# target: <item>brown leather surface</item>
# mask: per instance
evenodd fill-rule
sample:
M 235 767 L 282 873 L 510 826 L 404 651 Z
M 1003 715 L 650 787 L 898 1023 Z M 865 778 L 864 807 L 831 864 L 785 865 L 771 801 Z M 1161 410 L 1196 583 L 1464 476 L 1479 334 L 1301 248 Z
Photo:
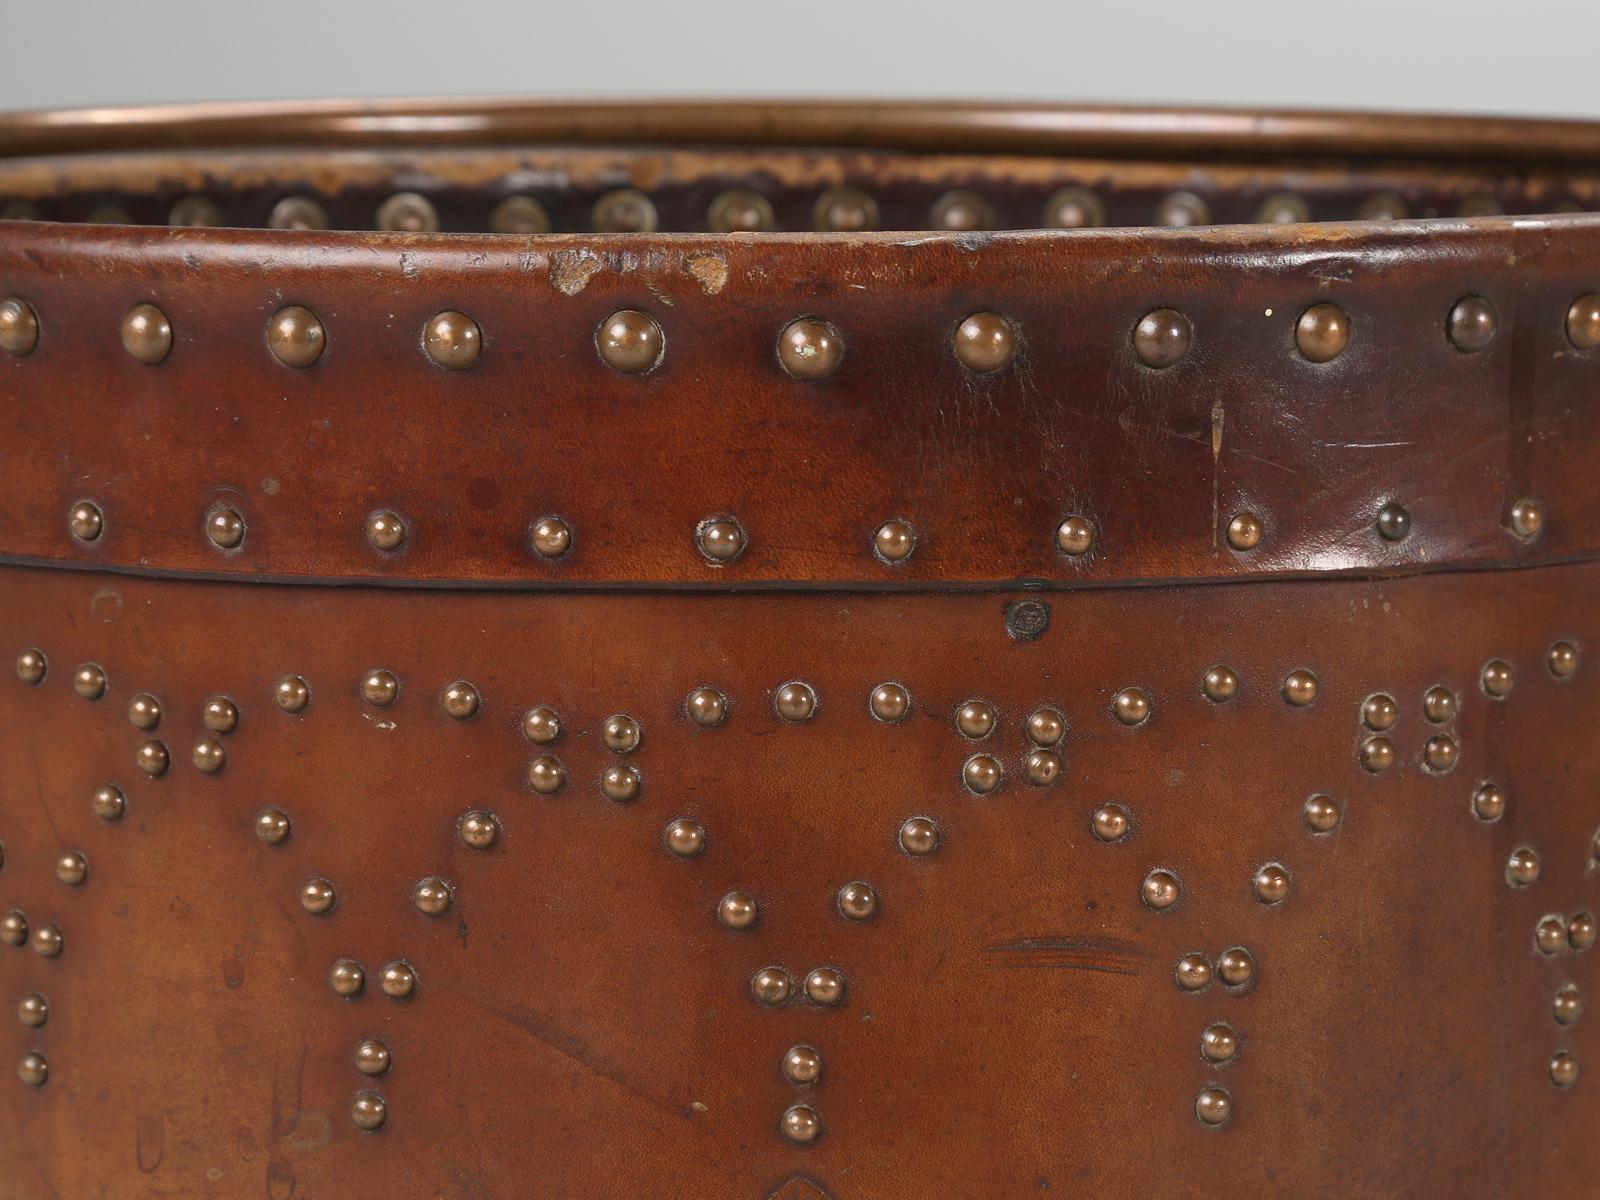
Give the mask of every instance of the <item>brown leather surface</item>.
M 798 1174 L 829 1196 L 1584 1196 L 1596 1174 L 1592 1078 L 1559 1092 L 1545 1070 L 1558 1046 L 1594 1065 L 1593 1018 L 1565 1031 L 1550 1016 L 1553 989 L 1570 978 L 1592 998 L 1595 952 L 1541 956 L 1532 940 L 1540 917 L 1596 909 L 1596 664 L 1559 683 L 1544 665 L 1553 639 L 1595 644 L 1600 569 L 1584 566 L 1408 579 L 1071 593 L 1054 599 L 1050 631 L 1026 646 L 1005 635 L 1001 596 L 542 596 L 247 587 L 12 569 L 0 583 L 9 644 L 49 655 L 46 680 L 0 686 L 2 902 L 65 931 L 59 960 L 0 946 L 8 1000 L 38 989 L 52 1005 L 43 1031 L 5 1025 L 5 1047 L 49 1052 L 47 1087 L 0 1086 L 8 1174 L 22 1196 L 765 1196 Z M 848 990 L 838 1008 L 753 1003 L 747 980 L 767 965 L 840 968 Z M 562 713 L 568 786 L 551 798 L 527 790 L 520 713 L 536 702 Z M 616 711 L 642 723 L 640 798 L 622 805 L 600 795 L 597 722 Z M 1065 773 L 1052 789 L 1021 782 L 1022 719 L 1046 702 L 1066 715 Z M 1178 957 L 1238 945 L 1256 956 L 1255 987 L 1186 994 L 1172 980 Z M 1357 765 L 1360 704 L 1377 689 L 1396 699 L 1398 765 L 1376 776 Z M 206 777 L 187 761 L 204 699 L 216 692 L 240 707 L 224 770 Z M 769 692 L 791 677 L 813 684 L 821 707 L 803 726 L 776 721 Z M 709 682 L 733 703 L 723 728 L 697 730 L 679 707 L 691 688 Z M 409 905 L 411 882 L 437 872 L 457 889 L 450 916 L 431 921 Z M 957 735 L 950 713 L 974 695 L 998 707 L 998 730 L 975 746 Z M 911 690 L 915 715 L 898 726 L 868 716 L 868 689 L 888 679 Z M 797 1099 L 815 1106 L 826 1131 L 811 1147 L 786 1146 L 776 1122 Z M 963 789 L 961 763 L 974 750 L 997 754 L 1009 779 L 986 798 Z M 453 828 L 468 808 L 494 811 L 504 834 L 491 852 L 464 849 Z M 834 913 L 834 891 L 858 878 L 878 889 L 882 911 L 857 925 Z M 707 850 L 685 862 L 662 849 L 662 827 L 681 814 L 703 822 Z M 720 928 L 713 908 L 730 887 L 757 896 L 763 915 L 747 933 Z M 824 1079 L 798 1090 L 778 1073 L 782 1054 L 799 1041 L 821 1050 Z M 920 861 L 898 851 L 896 828 L 915 813 L 937 821 L 943 844 Z M 387 1126 L 365 1134 L 345 1114 L 357 1090 L 374 1082 L 390 1106 Z M 1180 877 L 1180 902 L 1159 914 L 1140 905 L 1140 879 L 1159 866 Z M 1116 846 L 1091 836 L 1090 811 L 1109 800 L 1128 808 L 1134 831 Z M 376 994 L 377 970 L 394 957 L 412 962 L 420 982 L 410 1002 Z M 1291 872 L 1290 897 L 1270 909 L 1251 894 L 1251 872 L 1271 860 Z M 1460 740 L 1460 764 L 1437 777 L 1418 766 L 1425 739 L 1443 728 Z M 400 700 L 380 711 L 358 699 L 361 675 L 381 664 L 400 678 Z M 1233 1095 L 1233 1119 L 1215 1131 L 1195 1121 L 1195 1095 L 1214 1082 Z M 1207 1067 L 1197 1039 L 1217 1019 L 1239 1031 L 1236 1061 Z M 387 1038 L 395 1065 L 369 1082 L 350 1063 L 357 1038 Z M 342 1001 L 324 979 L 340 955 L 367 967 L 368 995 Z M 482 692 L 479 716 L 452 722 L 435 697 L 459 677 Z M 1441 728 L 1422 720 L 1421 692 L 1435 683 L 1457 691 L 1461 715 Z M 339 906 L 324 918 L 300 911 L 296 889 L 314 874 L 335 884 Z M 1319 791 L 1342 806 L 1338 832 L 1310 835 L 1300 806 Z M 1110 716 L 1112 693 L 1146 688 L 1154 713 L 1133 729 Z M 1542 855 L 1542 876 L 1526 890 L 1506 885 L 1506 858 L 1523 845 Z M 127 815 L 111 825 L 90 814 L 90 791 L 110 781 L 127 792 Z M 272 706 L 273 681 L 294 671 L 313 697 L 299 717 Z M 1243 680 L 1226 705 L 1201 696 L 1201 673 L 1220 661 Z M 259 843 L 251 821 L 269 803 L 294 822 L 282 847 Z M 1475 819 L 1469 798 L 1485 778 L 1510 796 L 1497 824 Z M 169 775 L 143 778 L 133 754 L 148 735 L 171 748 Z M 99 662 L 111 688 L 92 704 L 69 686 L 78 662 Z M 161 726 L 146 736 L 123 715 L 139 690 L 162 700 Z M 1491 701 L 1476 682 L 1490 657 L 1513 665 L 1514 690 Z M 1278 689 L 1297 667 L 1321 682 L 1312 706 L 1291 708 Z M 76 847 L 91 865 L 80 890 L 56 882 L 54 857 Z

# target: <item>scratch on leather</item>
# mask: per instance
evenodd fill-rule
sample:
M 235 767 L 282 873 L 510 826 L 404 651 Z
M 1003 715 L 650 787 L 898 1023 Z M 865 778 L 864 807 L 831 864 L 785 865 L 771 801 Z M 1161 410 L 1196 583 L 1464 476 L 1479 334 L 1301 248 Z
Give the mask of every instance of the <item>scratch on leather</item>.
M 1130 944 L 1115 940 L 1099 941 L 1083 937 L 1037 936 L 1023 938 L 982 948 L 983 955 L 990 956 L 988 965 L 1009 969 L 1066 969 L 1135 976 L 1139 972 L 1138 960 L 1145 956 L 1143 952 Z

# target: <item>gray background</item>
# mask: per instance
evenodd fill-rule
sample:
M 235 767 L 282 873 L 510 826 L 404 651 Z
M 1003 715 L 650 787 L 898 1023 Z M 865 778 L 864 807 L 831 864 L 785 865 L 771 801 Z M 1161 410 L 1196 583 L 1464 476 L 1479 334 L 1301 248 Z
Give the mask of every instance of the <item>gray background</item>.
M 916 4 L 865 0 L 532 0 L 384 0 L 0 0 L 0 109 L 213 99 L 497 93 L 712 95 L 800 94 L 1008 97 L 1398 109 L 1600 116 L 1600 2 L 1568 0 L 1521 4 L 1513 0 L 1061 0 L 924 0 Z

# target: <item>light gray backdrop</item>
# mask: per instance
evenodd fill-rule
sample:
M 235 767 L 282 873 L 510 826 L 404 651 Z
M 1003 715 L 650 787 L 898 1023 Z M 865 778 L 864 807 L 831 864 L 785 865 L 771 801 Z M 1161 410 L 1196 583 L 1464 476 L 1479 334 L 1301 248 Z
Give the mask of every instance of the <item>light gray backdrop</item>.
M 1441 110 L 1600 116 L 1600 3 L 1588 0 L 1060 0 L 852 0 L 431 0 L 0 0 L 0 108 L 211 99 L 495 93 L 570 94 L 782 94 L 972 96 Z

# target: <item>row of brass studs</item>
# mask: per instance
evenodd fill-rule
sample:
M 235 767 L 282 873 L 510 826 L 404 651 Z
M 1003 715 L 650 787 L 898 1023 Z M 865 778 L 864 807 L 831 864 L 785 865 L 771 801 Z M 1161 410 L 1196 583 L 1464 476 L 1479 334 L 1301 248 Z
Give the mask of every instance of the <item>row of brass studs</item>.
M 749 187 L 733 187 L 716 194 L 706 212 L 706 228 L 715 233 L 772 232 L 779 228 L 770 198 Z M 650 196 L 635 188 L 617 188 L 599 195 L 589 214 L 592 232 L 650 234 L 661 228 L 657 206 Z M 880 227 L 878 202 L 862 189 L 843 187 L 822 191 L 812 205 L 812 226 L 819 232 L 865 232 Z M 974 189 L 958 188 L 943 192 L 930 206 L 927 229 L 945 232 L 978 232 L 998 229 L 1000 216 L 992 200 Z M 1102 197 L 1086 187 L 1067 186 L 1048 197 L 1040 213 L 1041 227 L 1066 229 L 1104 227 L 1107 220 Z M 388 232 L 433 233 L 441 228 L 434 202 L 419 192 L 400 192 L 387 197 L 373 213 L 375 229 Z M 490 232 L 528 236 L 550 233 L 553 227 L 547 208 L 534 196 L 519 194 L 501 199 L 488 214 L 487 227 Z M 1161 196 L 1152 208 L 1150 224 L 1163 227 L 1191 227 L 1212 224 L 1211 204 L 1192 191 L 1175 191 Z M 324 205 L 308 195 L 290 195 L 276 202 L 268 217 L 268 229 L 329 230 L 332 222 Z M 173 227 L 222 227 L 228 220 L 219 201 L 194 193 L 174 202 L 166 222 Z M 1310 203 L 1298 193 L 1280 192 L 1265 196 L 1255 214 L 1255 223 L 1280 224 L 1312 221 Z M 1393 191 L 1378 191 L 1362 202 L 1355 217 L 1362 220 L 1400 220 L 1410 213 L 1405 199 Z M 1504 207 L 1492 195 L 1478 192 L 1461 200 L 1456 215 L 1467 218 L 1501 215 Z M 128 212 L 117 205 L 101 205 L 89 213 L 87 224 L 133 224 Z M 14 200 L 0 210 L 0 219 L 39 220 L 41 210 L 29 200 Z M 1576 202 L 1564 202 L 1556 211 L 1583 211 Z
M 625 308 L 610 315 L 596 327 L 592 341 L 601 360 L 619 373 L 640 376 L 662 363 L 668 348 L 664 331 L 650 314 Z M 782 327 L 773 349 L 777 363 L 794 379 L 811 382 L 829 378 L 844 361 L 846 339 L 834 325 L 818 317 L 801 317 Z M 993 373 L 1011 364 L 1022 341 L 1017 323 L 994 311 L 979 311 L 960 321 L 951 337 L 951 351 L 960 365 L 977 374 Z M 323 357 L 328 335 L 319 317 L 307 307 L 291 304 L 269 317 L 264 335 L 268 349 L 279 362 L 296 369 L 310 368 Z M 1156 370 L 1173 367 L 1189 353 L 1196 338 L 1190 318 L 1172 308 L 1157 308 L 1136 321 L 1129 339 L 1139 361 Z M 420 332 L 420 349 L 438 366 L 454 370 L 473 366 L 485 348 L 480 324 L 461 311 L 447 310 L 430 317 Z M 1352 321 L 1338 304 L 1322 301 L 1303 310 L 1295 325 L 1295 345 L 1305 360 L 1322 365 L 1344 353 L 1352 336 Z M 166 360 L 174 344 L 173 328 L 165 312 L 152 303 L 140 303 L 129 310 L 122 320 L 121 339 L 125 350 L 138 361 L 152 366 Z M 1444 331 L 1450 343 L 1464 355 L 1486 350 L 1497 338 L 1500 317 L 1492 301 L 1475 293 L 1458 300 L 1445 316 Z M 0 301 L 0 347 L 17 357 L 32 354 L 40 339 L 40 322 L 33 308 L 19 297 Z M 1570 303 L 1564 322 L 1565 337 L 1575 350 L 1590 350 L 1600 346 L 1600 293 L 1585 293 Z

